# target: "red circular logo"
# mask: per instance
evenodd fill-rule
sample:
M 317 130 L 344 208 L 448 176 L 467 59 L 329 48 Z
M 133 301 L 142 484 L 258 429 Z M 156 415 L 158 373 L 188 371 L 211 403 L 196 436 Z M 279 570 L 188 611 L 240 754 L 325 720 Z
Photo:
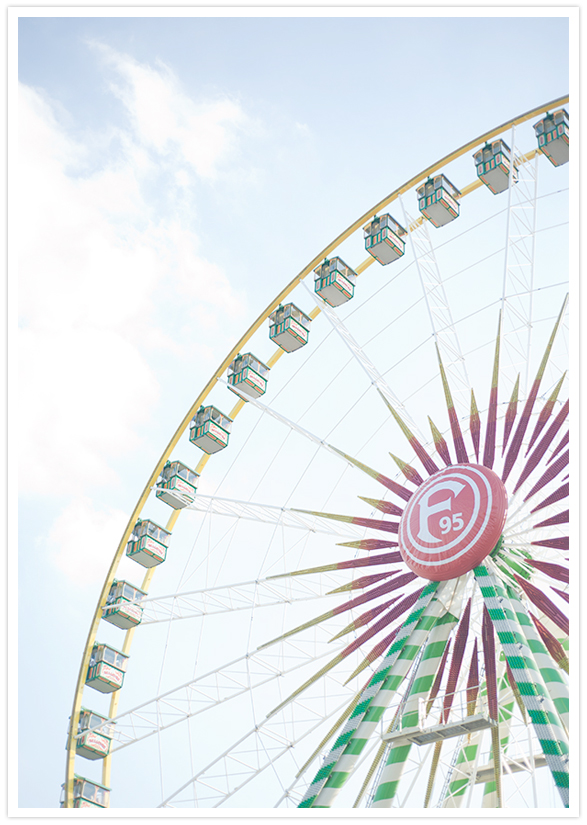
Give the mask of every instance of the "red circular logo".
M 401 518 L 398 535 L 400 552 L 408 567 L 419 576 L 434 581 L 442 581 L 457 577 L 473 569 L 492 551 L 500 537 L 507 513 L 507 493 L 499 477 L 490 469 L 476 464 L 458 464 L 439 471 L 422 484 L 410 499 Z

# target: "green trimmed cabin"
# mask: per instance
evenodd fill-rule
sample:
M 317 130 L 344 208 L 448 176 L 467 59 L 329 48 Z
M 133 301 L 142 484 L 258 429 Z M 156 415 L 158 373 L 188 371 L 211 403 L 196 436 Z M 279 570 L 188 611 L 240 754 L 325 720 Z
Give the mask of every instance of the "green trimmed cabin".
M 381 216 L 374 216 L 370 223 L 363 227 L 365 246 L 366 251 L 380 263 L 385 266 L 403 256 L 405 251 L 405 241 L 402 236 L 407 236 L 407 231 L 387 213 Z
M 125 581 L 114 579 L 103 610 L 102 619 L 122 629 L 127 630 L 138 625 L 142 621 L 143 608 L 140 603 L 146 592 Z
M 129 656 L 116 649 L 105 644 L 95 643 L 92 651 L 85 684 L 103 693 L 111 693 L 122 688 L 127 664 Z
M 308 341 L 311 322 L 311 318 L 291 302 L 284 306 L 280 305 L 269 317 L 270 321 L 270 339 L 286 352 L 292 352 L 304 346 Z
M 85 778 L 76 774 L 74 775 L 73 790 L 73 808 L 108 808 L 110 799 L 110 788 Z M 62 797 L 61 808 L 65 807 L 63 799 L 66 786 L 62 786 Z
M 511 151 L 508 145 L 501 139 L 490 143 L 486 143 L 484 147 L 473 155 L 476 166 L 477 176 L 490 190 L 494 194 L 498 194 L 508 189 L 511 164 Z M 517 183 L 517 169 L 514 163 L 513 183 Z
M 266 392 L 267 384 L 267 378 L 270 368 L 251 353 L 237 355 L 228 368 L 228 382 L 230 388 L 236 387 L 242 392 L 253 398 L 257 398 L 261 396 Z
M 144 520 L 138 519 L 126 548 L 126 555 L 144 567 L 151 568 L 165 561 L 169 540 L 171 533 L 150 520 Z
M 560 109 L 548 114 L 533 126 L 538 142 L 538 148 L 550 161 L 556 167 L 563 165 L 569 161 L 569 115 L 565 109 Z
M 108 717 L 102 716 L 91 710 L 81 708 L 78 727 L 78 736 L 76 740 L 76 753 L 84 758 L 92 760 L 102 759 L 109 754 L 113 735 L 114 723 L 108 721 Z
M 161 473 L 156 491 L 156 497 L 175 509 L 181 509 L 194 502 L 196 494 L 198 474 L 179 461 L 167 461 Z
M 457 200 L 460 196 L 460 191 L 442 174 L 427 180 L 417 191 L 419 210 L 425 218 L 438 228 L 450 222 L 459 216 L 459 205 Z
M 201 406 L 190 424 L 190 442 L 198 447 L 207 454 L 213 454 L 225 448 L 228 444 L 233 421 L 214 406 Z
M 315 292 L 328 304 L 332 307 L 336 307 L 352 299 L 357 277 L 357 273 L 349 267 L 338 256 L 326 260 L 314 270 L 315 276 Z

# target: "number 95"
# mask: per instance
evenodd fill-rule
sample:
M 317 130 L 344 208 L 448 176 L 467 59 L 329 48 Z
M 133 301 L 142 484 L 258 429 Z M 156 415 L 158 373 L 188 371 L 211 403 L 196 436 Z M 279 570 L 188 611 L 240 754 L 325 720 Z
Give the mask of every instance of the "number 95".
M 452 530 L 455 531 L 460 531 L 464 526 L 464 522 L 462 518 L 462 513 L 452 513 L 452 519 L 448 516 L 444 516 L 439 521 L 439 525 L 443 534 L 446 534 Z

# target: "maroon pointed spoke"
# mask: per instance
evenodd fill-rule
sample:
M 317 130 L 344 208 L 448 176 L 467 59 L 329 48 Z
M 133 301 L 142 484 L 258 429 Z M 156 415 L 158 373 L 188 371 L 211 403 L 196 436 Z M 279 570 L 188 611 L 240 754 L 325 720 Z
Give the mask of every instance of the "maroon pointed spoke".
M 449 420 L 458 463 L 469 463 L 469 460 L 454 404 L 438 346 L 436 344 L 436 349 L 439 365 Z
M 410 572 L 372 589 L 338 606 L 333 608 L 331 612 L 325 614 L 325 617 L 336 616 L 367 603 L 367 602 L 385 595 L 417 579 L 416 575 Z
M 427 716 L 439 692 L 446 664 L 451 646 L 451 640 L 449 639 L 446 645 L 429 695 L 426 708 L 426 714 Z
M 462 663 L 469 629 L 469 622 L 471 607 L 471 598 L 470 598 L 463 614 L 456 633 L 451 663 L 448 676 L 443 705 L 443 723 L 448 721 L 451 708 L 453 703 L 456 686 Z
M 565 524 L 569 522 L 569 510 L 566 510 L 542 521 L 534 525 L 534 528 L 538 528 L 558 525 L 559 524 Z
M 347 547 L 355 549 L 365 550 L 370 552 L 376 550 L 398 546 L 397 542 L 391 542 L 379 539 L 363 539 L 354 541 L 339 543 L 335 546 Z M 393 563 L 402 560 L 401 554 L 398 552 L 390 554 L 390 561 Z
M 399 527 L 399 523 L 384 520 L 364 518 L 355 517 L 352 523 L 355 525 L 397 534 Z
M 466 691 L 467 705 L 467 715 L 473 715 L 479 691 L 479 678 L 478 657 L 477 638 L 475 638 L 474 645 L 471 657 Z
M 396 570 L 394 571 L 388 571 L 379 573 L 375 573 L 360 577 L 352 581 L 347 584 L 332 591 L 329 593 L 343 592 L 346 590 L 364 589 L 378 582 L 395 575 L 400 572 Z
M 345 657 L 356 650 L 363 644 L 387 626 L 415 604 L 423 589 L 421 587 L 419 590 L 407 596 L 387 613 L 376 622 L 373 623 L 369 629 L 359 636 L 341 652 L 341 656 Z
M 554 538 L 534 541 L 530 543 L 535 546 L 541 546 L 556 549 L 565 550 L 569 550 L 569 537 L 556 537 Z
M 370 652 L 366 654 L 365 660 L 367 664 L 371 664 L 382 655 L 386 652 L 396 637 L 400 629 L 401 625 L 396 628 L 388 635 L 377 643 Z
M 320 512 L 321 511 L 311 511 L 302 509 L 292 508 L 293 511 L 315 516 L 317 517 L 330 519 L 363 527 L 394 533 L 398 533 L 399 523 L 380 519 L 375 519 Z
M 494 629 L 489 614 L 485 605 L 483 611 L 482 634 L 483 651 L 487 692 L 488 708 L 491 719 L 498 721 L 497 683 L 496 670 Z
M 526 451 L 527 456 L 532 447 L 552 413 L 566 374 L 565 372 L 556 386 L 550 397 L 549 397 L 540 413 Z
M 402 560 L 401 554 L 397 552 L 368 557 L 353 559 L 337 563 L 337 569 L 354 569 L 360 567 L 395 563 Z
M 524 435 L 528 426 L 535 402 L 557 333 L 567 306 L 568 295 L 564 302 L 555 324 L 534 380 L 526 403 L 510 445 L 506 457 L 502 477 L 502 481 L 506 481 L 514 465 L 523 442 Z
M 446 441 L 438 429 L 434 424 L 430 417 L 428 418 L 436 451 L 443 461 L 446 466 L 450 466 L 452 463 L 447 443 Z
M 359 496 L 359 498 L 382 512 L 389 515 L 401 516 L 403 513 L 403 509 L 388 501 L 369 498 L 367 497 Z
M 569 631 L 569 620 L 551 600 L 540 590 L 517 574 L 513 574 L 519 585 L 526 594 L 532 603 L 542 611 L 546 615 L 562 630 L 568 635 Z
M 473 391 L 471 391 L 470 431 L 477 463 L 479 460 L 480 439 L 481 423 Z
M 527 563 L 533 567 L 551 578 L 562 582 L 569 583 L 569 569 L 555 563 L 528 559 Z
M 389 453 L 407 480 L 419 487 L 424 481 L 424 480 L 413 466 L 394 455 L 395 454 Z
M 439 469 L 430 455 L 422 445 L 406 424 L 385 395 L 380 394 L 399 426 L 409 443 L 429 475 L 436 473 Z
M 352 622 L 352 629 L 355 630 L 367 624 L 368 624 L 385 610 L 389 609 L 401 596 L 398 595 L 390 600 L 369 609 L 360 615 L 357 619 Z
M 504 423 L 504 433 L 502 451 L 502 456 L 505 451 L 509 438 L 517 413 L 519 393 L 519 387 L 520 375 L 518 375 L 506 413 Z
M 569 431 L 567 431 L 557 446 L 553 451 L 547 462 L 547 464 L 551 462 L 555 457 L 569 442 Z
M 552 590 L 560 596 L 568 603 L 569 601 L 569 594 L 566 592 L 554 587 L 551 587 Z
M 563 647 L 556 637 L 546 628 L 534 614 L 530 612 L 530 616 L 535 625 L 544 644 L 551 656 L 558 665 L 564 667 L 565 664 L 568 673 L 568 657 Z
M 531 510 L 531 513 L 534 513 L 569 496 L 569 484 L 565 483 L 559 488 Z
M 568 466 L 569 458 L 569 451 L 567 451 L 557 459 L 554 463 L 550 465 L 527 495 L 525 496 L 524 501 L 527 501 L 542 489 Z
M 569 407 L 568 400 L 563 406 L 554 421 L 538 444 L 533 452 L 526 462 L 523 470 L 514 489 L 515 493 L 538 465 L 568 415 Z
M 333 447 L 332 449 L 352 464 L 374 479 L 404 500 L 408 501 L 414 492 L 404 487 L 375 470 L 355 459 L 351 456 Z

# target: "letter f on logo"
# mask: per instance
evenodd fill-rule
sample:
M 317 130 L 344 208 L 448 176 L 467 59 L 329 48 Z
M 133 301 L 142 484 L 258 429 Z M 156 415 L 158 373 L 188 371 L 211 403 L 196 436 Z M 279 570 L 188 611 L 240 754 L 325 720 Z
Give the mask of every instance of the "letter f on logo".
M 434 537 L 430 532 L 428 526 L 428 519 L 434 514 L 446 510 L 451 510 L 452 505 L 452 501 L 451 497 L 431 505 L 429 503 L 430 498 L 436 493 L 441 490 L 447 489 L 453 492 L 455 499 L 465 486 L 465 485 L 455 481 L 446 480 L 432 486 L 432 488 L 426 492 L 418 503 L 419 507 L 419 527 L 418 538 L 429 543 L 439 543 L 441 539 Z

